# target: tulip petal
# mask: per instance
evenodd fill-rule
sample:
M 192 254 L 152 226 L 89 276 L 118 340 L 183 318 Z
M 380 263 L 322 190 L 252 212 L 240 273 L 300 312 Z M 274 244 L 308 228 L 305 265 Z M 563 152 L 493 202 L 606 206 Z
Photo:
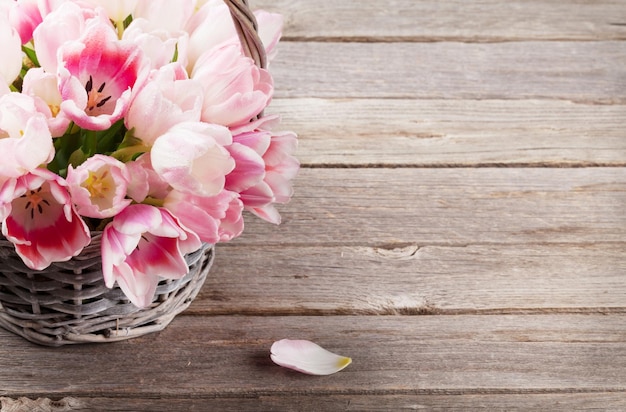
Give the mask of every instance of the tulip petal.
M 352 362 L 351 358 L 338 355 L 331 352 L 310 341 L 304 340 L 294 340 L 284 339 L 273 343 L 271 350 L 271 358 L 273 362 L 281 366 L 295 370 L 306 374 L 315 375 L 329 375 L 338 372 L 346 367 Z

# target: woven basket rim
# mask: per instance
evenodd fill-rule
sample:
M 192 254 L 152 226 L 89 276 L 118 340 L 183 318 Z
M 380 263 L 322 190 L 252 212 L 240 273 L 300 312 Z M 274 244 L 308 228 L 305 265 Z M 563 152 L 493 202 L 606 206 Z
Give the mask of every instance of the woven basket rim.
M 247 0 L 224 0 L 229 9 L 235 25 L 236 30 L 242 46 L 243 50 L 246 55 L 254 60 L 255 64 L 261 68 L 267 68 L 267 58 L 266 51 L 258 32 L 258 24 L 255 16 L 249 5 Z
M 185 256 L 189 269 L 188 274 L 180 279 L 172 280 L 163 279 L 158 285 L 152 304 L 146 308 L 138 308 L 131 303 L 116 284 L 111 290 L 105 286 L 101 271 L 101 262 L 95 262 L 91 268 L 85 268 L 101 278 L 97 281 L 77 288 L 75 282 L 66 283 L 55 276 L 57 271 L 68 271 L 63 267 L 59 268 L 53 264 L 50 269 L 26 275 L 15 271 L 12 264 L 5 265 L 5 261 L 20 259 L 16 252 L 4 243 L 0 247 L 0 253 L 4 258 L 0 263 L 0 326 L 38 344 L 50 346 L 59 346 L 67 344 L 94 342 L 108 342 L 132 338 L 164 329 L 177 314 L 185 310 L 197 295 L 207 276 L 214 258 L 214 245 L 204 244 L 200 249 Z M 71 294 L 75 289 L 76 295 Z M 84 289 L 87 293 L 81 294 Z

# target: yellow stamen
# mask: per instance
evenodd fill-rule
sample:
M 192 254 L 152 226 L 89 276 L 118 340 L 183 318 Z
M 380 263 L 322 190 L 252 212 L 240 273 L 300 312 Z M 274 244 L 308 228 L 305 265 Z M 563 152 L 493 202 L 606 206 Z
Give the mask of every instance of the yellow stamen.
M 86 188 L 89 192 L 92 198 L 106 198 L 108 194 L 111 190 L 111 183 L 108 178 L 108 171 L 105 171 L 100 175 L 94 172 L 90 171 L 89 176 L 85 181 L 82 186 Z
M 56 117 L 60 111 L 60 106 L 58 105 L 50 105 L 48 106 L 51 112 L 52 116 L 52 117 Z

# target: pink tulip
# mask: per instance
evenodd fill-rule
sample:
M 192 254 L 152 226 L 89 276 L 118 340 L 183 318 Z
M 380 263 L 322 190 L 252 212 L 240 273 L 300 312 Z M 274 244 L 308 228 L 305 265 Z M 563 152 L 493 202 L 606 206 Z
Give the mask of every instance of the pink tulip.
M 124 123 L 128 129 L 134 129 L 134 136 L 142 140 L 146 145 L 151 146 L 158 137 L 164 134 L 174 125 L 184 122 L 198 122 L 200 118 L 203 97 L 201 84 L 195 80 L 188 79 L 183 67 L 179 64 L 173 63 L 152 72 L 149 81 L 145 86 L 138 90 L 132 100 Z
M 105 11 L 108 17 L 115 23 L 122 22 L 130 15 L 134 12 L 138 0 L 82 0 L 83 3 L 93 6 L 94 8 L 98 7 L 102 7 Z
M 244 208 L 242 203 L 239 197 L 231 199 L 231 200 L 225 216 L 221 220 L 219 230 L 220 241 L 229 241 L 240 235 L 244 229 L 244 221 L 242 213 Z
M 154 170 L 175 189 L 187 193 L 203 196 L 213 196 L 221 192 L 224 187 L 226 175 L 232 171 L 235 165 L 234 161 L 224 146 L 232 144 L 232 137 L 228 129 L 221 126 L 199 122 L 183 122 L 171 128 L 168 132 L 156 139 L 151 151 L 151 160 Z
M 34 100 L 29 96 L 18 93 L 9 93 L 0 97 L 0 152 L 2 156 L 0 163 L 0 184 L 8 178 L 16 178 L 36 169 L 41 165 L 49 163 L 53 158 L 55 153 L 52 138 L 44 116 L 37 112 Z
M 253 187 L 262 182 L 265 175 L 265 164 L 261 155 L 264 151 L 259 152 L 238 141 L 227 147 L 231 155 L 235 161 L 235 168 L 231 173 L 226 176 L 226 182 L 225 187 L 229 190 L 240 193 L 247 189 Z M 270 133 L 257 133 L 254 137 L 258 136 L 259 140 L 266 140 L 269 147 L 271 137 Z
M 228 241 L 240 235 L 243 230 L 243 219 L 242 215 L 243 205 L 236 193 L 224 190 L 219 195 L 208 197 L 196 196 L 175 191 L 170 192 L 164 203 L 164 207 L 171 211 L 184 225 L 195 232 L 203 242 L 214 244 L 220 241 Z
M 69 41 L 74 41 L 79 39 L 84 33 L 87 21 L 95 16 L 93 10 L 83 8 L 71 1 L 58 4 L 43 5 L 44 12 L 40 3 L 40 12 L 47 13 L 41 23 L 37 26 L 33 32 L 33 41 L 40 66 L 48 73 L 56 75 L 59 63 L 58 58 L 58 51 L 62 45 Z
M 185 26 L 194 12 L 195 0 L 139 0 L 133 14 L 133 22 L 124 30 L 123 39 L 133 41 L 141 48 L 149 59 L 152 68 L 157 69 L 173 61 L 176 55 L 176 61 L 186 68 L 188 61 L 189 32 L 185 31 Z
M 258 10 L 254 12 L 258 25 L 260 38 L 265 48 L 268 60 L 271 61 L 276 56 L 277 52 L 276 47 L 282 35 L 283 19 L 283 15 L 276 13 L 272 13 L 262 10 Z
M 22 65 L 22 60 L 21 39 L 19 34 L 11 25 L 7 13 L 3 13 L 0 9 L 0 82 L 9 85 L 19 76 Z
M 193 70 L 191 77 L 200 81 L 204 87 L 204 99 L 201 119 L 206 122 L 214 123 L 230 127 L 244 125 L 266 108 L 270 101 L 273 93 L 273 81 L 270 75 L 266 70 L 258 68 L 251 59 L 242 55 L 239 46 L 228 45 L 210 51 L 200 56 Z
M 74 1 L 72 0 L 36 0 L 42 17 L 46 18 L 45 17 L 49 14 L 61 7 L 62 4 L 67 2 Z
M 186 30 L 189 34 L 189 45 L 187 57 L 188 63 L 188 69 L 191 73 L 199 57 L 206 52 L 214 48 L 228 44 L 238 44 L 237 34 L 228 7 L 224 4 L 223 0 L 209 0 L 203 4 L 197 12 L 191 16 L 186 26 Z
M 72 198 L 79 214 L 83 216 L 102 219 L 114 216 L 131 203 L 131 199 L 126 199 L 127 187 L 131 178 L 125 164 L 109 156 L 97 154 L 89 158 L 76 168 L 68 167 L 67 181 Z
M 134 161 L 125 163 L 131 177 L 127 189 L 127 193 L 136 203 L 141 203 L 148 197 L 159 200 L 163 200 L 171 190 L 169 184 L 160 177 L 153 169 L 149 153 L 145 153 Z
M 117 215 L 105 228 L 101 244 L 104 280 L 107 286 L 112 287 L 116 282 L 133 304 L 139 307 L 146 307 L 151 303 L 160 278 L 175 279 L 183 277 L 189 270 L 184 255 L 200 248 L 202 243 L 196 234 L 180 225 L 176 218 L 164 209 L 142 204 L 130 205 Z
M 149 68 L 144 63 L 140 49 L 134 44 L 116 39 L 117 35 L 107 20 L 103 22 L 101 17 L 89 20 L 84 34 L 80 39 L 63 44 L 58 52 L 61 60 L 58 72 L 60 77 L 59 86 L 63 100 L 61 110 L 80 127 L 91 130 L 105 130 L 126 114 L 130 101 L 132 89 Z
M 194 70 L 195 65 L 200 56 L 210 50 L 228 45 L 236 45 L 243 54 L 241 44 L 228 8 L 222 0 L 210 0 L 199 3 L 199 9 L 191 18 L 186 27 L 190 35 L 188 54 L 188 68 L 190 72 Z M 258 10 L 254 12 L 258 25 L 260 37 L 270 60 L 276 55 L 276 46 L 282 34 L 283 17 L 279 14 Z
M 33 30 L 41 23 L 43 19 L 36 0 L 16 0 L 10 11 L 9 16 L 11 24 L 18 32 L 20 36 L 22 45 L 28 43 L 32 38 Z
M 149 193 L 150 187 L 148 180 L 148 172 L 140 162 L 136 161 L 131 161 L 125 164 L 130 178 L 127 187 L 127 196 L 138 203 L 142 203 L 147 197 Z M 146 157 L 143 155 L 139 157 Z
M 79 254 L 90 241 L 90 231 L 72 206 L 66 183 L 59 176 L 45 169 L 38 169 L 30 173 L 17 178 L 7 180 L 0 190 L 0 219 L 2 219 L 2 234 L 15 245 L 16 251 L 28 267 L 35 270 L 43 270 L 53 262 L 66 261 Z
M 46 72 L 41 68 L 31 68 L 25 75 L 22 88 L 22 93 L 31 96 L 34 100 L 37 111 L 45 115 L 52 137 L 60 137 L 65 133 L 70 123 L 70 119 L 64 113 L 60 112 L 60 107 L 62 102 L 62 98 L 58 88 L 57 77 L 55 74 Z
M 248 147 L 262 157 L 264 164 L 264 175 L 256 184 L 240 190 L 241 186 L 237 186 L 241 181 L 240 175 L 227 176 L 227 189 L 238 191 L 246 210 L 250 211 L 263 219 L 276 224 L 280 223 L 280 216 L 274 205 L 276 203 L 283 204 L 289 201 L 293 193 L 291 182 L 295 177 L 299 169 L 299 163 L 293 155 L 297 147 L 297 136 L 291 132 L 274 133 L 263 129 L 272 126 L 278 119 L 274 116 L 269 116 L 233 130 L 233 146 L 237 144 Z
M 0 79 L 0 96 L 2 96 L 11 93 L 11 91 L 8 85 L 6 84 Z
M 174 2 L 170 0 L 139 0 L 133 14 L 135 20 L 142 19 L 150 23 L 151 30 L 161 30 L 172 33 L 182 31 L 194 12 L 195 0 L 178 0 Z
M 157 69 L 173 61 L 176 55 L 176 62 L 186 66 L 187 62 L 187 57 L 188 33 L 181 31 L 177 31 L 171 32 L 159 27 L 154 27 L 154 23 L 143 18 L 135 18 L 129 26 L 124 31 L 122 39 L 126 41 L 130 41 L 136 44 L 144 53 L 149 62 L 152 69 Z M 169 1 L 169 3 L 176 5 L 178 4 Z

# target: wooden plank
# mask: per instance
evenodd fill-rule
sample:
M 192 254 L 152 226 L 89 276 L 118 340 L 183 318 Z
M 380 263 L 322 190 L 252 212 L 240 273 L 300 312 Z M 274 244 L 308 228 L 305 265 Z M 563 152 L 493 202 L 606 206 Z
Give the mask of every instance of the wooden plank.
M 626 393 L 626 335 L 623 315 L 527 315 L 523 316 L 430 316 L 232 317 L 180 316 L 161 333 L 114 344 L 52 348 L 40 348 L 4 331 L 0 332 L 0 353 L 3 363 L 0 373 L 0 396 L 15 398 L 22 396 L 56 398 L 68 397 L 181 398 L 348 395 L 353 396 L 398 395 L 569 393 Z M 285 337 L 310 339 L 333 351 L 353 358 L 353 364 L 340 373 L 326 377 L 310 377 L 275 366 L 269 359 L 269 349 L 273 341 Z
M 329 411 L 374 411 L 435 409 L 462 411 L 478 409 L 483 410 L 563 411 L 584 410 L 620 411 L 626 409 L 626 395 L 621 392 L 609 393 L 544 393 L 468 395 L 461 394 L 449 395 L 433 395 L 429 394 L 409 395 L 298 395 L 263 396 L 242 398 L 162 398 L 158 399 L 129 397 L 119 398 L 66 398 L 54 401 L 44 398 L 36 400 L 22 400 L 5 398 L 5 405 L 12 405 L 19 402 L 32 407 L 26 410 L 40 410 L 50 412 L 71 411 L 75 412 L 84 411 L 165 412 L 190 410 L 231 412 L 268 410 Z
M 280 208 L 283 219 L 283 225 L 273 226 L 250 216 L 246 217 L 246 230 L 234 244 L 289 245 L 397 246 L 416 245 L 467 245 L 481 243 L 513 244 L 532 243 L 556 243 L 623 242 L 626 238 L 626 168 L 578 168 L 570 169 L 528 168 L 384 169 L 331 169 L 302 169 L 295 183 L 295 195 L 291 203 Z
M 209 278 L 187 313 L 208 315 L 223 314 L 305 315 L 311 313 L 328 315 L 363 314 L 373 315 L 441 313 L 490 313 L 611 312 L 626 313 L 626 243 L 599 245 L 527 245 L 447 247 L 419 247 L 415 245 L 394 248 L 358 247 L 272 247 L 254 246 L 218 248 L 217 257 Z
M 332 99 L 298 98 L 293 99 L 275 99 L 267 112 L 282 115 L 283 129 L 296 131 L 300 137 L 299 158 L 304 165 L 346 165 L 459 166 L 505 165 L 509 166 L 626 165 L 626 140 L 623 135 L 626 122 L 626 105 L 588 105 L 556 100 L 433 100 L 391 99 Z
M 250 3 L 255 7 L 282 13 L 285 17 L 286 23 L 284 31 L 286 40 L 396 41 L 461 41 L 486 42 L 529 40 L 601 40 L 626 39 L 626 2 L 609 0 L 577 2 L 565 2 L 557 0 L 521 0 L 504 2 L 497 0 L 470 2 L 459 0 L 442 2 L 434 0 L 396 0 L 392 2 L 382 2 L 378 0 L 361 0 L 356 7 L 354 3 L 329 0 L 255 0 Z
M 569 42 L 519 42 L 488 44 L 448 43 L 344 43 L 288 42 L 281 45 L 276 59 L 272 62 L 271 70 L 275 74 L 276 97 L 367 98 L 521 99 L 540 98 L 563 99 L 587 103 L 626 103 L 626 47 L 624 42 L 611 41 L 601 42 Z

